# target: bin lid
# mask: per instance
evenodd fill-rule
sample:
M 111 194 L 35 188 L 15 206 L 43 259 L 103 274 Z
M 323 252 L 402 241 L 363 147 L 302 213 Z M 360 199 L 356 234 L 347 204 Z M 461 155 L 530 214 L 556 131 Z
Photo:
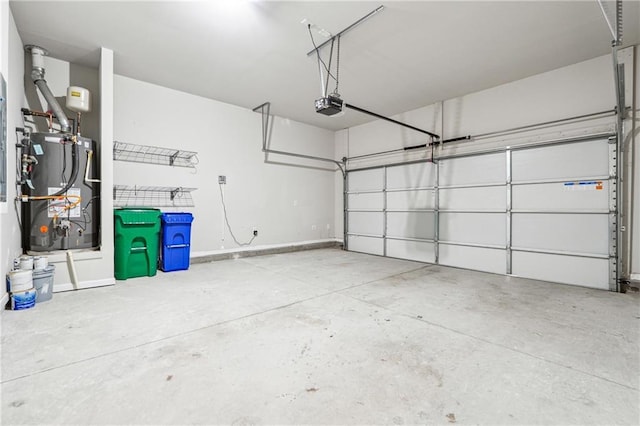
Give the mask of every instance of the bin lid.
M 33 276 L 34 278 L 38 278 L 42 276 L 47 276 L 52 275 L 55 269 L 55 265 L 49 265 L 43 269 L 39 270 L 35 269 L 33 271 Z
M 114 217 L 119 218 L 123 224 L 127 225 L 138 224 L 157 224 L 161 213 L 159 209 L 143 208 L 124 208 L 114 210 Z
M 162 223 L 191 223 L 193 220 L 193 215 L 190 213 L 175 213 L 171 212 L 169 213 L 162 213 L 161 217 Z

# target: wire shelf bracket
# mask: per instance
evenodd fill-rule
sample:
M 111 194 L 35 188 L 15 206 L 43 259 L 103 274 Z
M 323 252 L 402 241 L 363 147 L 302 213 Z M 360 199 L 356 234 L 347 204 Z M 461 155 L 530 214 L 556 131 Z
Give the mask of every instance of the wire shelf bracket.
M 176 187 L 148 186 L 114 185 L 113 190 L 113 196 L 114 206 L 119 207 L 192 207 L 196 204 L 194 204 L 191 192 L 198 188 Z
M 132 144 L 118 141 L 114 141 L 113 150 L 113 160 L 124 161 L 181 167 L 195 168 L 198 163 L 197 152 L 182 150 L 177 150 L 173 148 L 165 148 L 154 146 Z

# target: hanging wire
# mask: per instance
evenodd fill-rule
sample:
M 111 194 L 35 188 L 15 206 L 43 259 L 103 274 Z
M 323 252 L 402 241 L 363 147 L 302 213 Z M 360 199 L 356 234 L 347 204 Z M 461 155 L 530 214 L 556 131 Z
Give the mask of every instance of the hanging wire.
M 331 45 L 329 57 L 329 62 L 328 67 L 330 71 L 331 67 L 333 56 L 334 43 L 335 39 L 331 39 Z M 325 86 L 324 93 L 328 93 L 328 91 L 330 76 L 329 71 L 327 74 Z
M 318 62 L 322 64 L 323 68 L 325 69 L 329 76 L 335 80 L 337 80 L 337 79 L 330 71 L 326 64 L 322 59 L 320 55 L 320 53 L 313 37 L 313 34 L 311 30 L 311 24 L 307 25 L 311 41 L 315 49 Z
M 222 184 L 219 184 L 220 195 L 223 208 L 224 217 L 227 228 L 235 243 L 241 247 L 250 245 L 256 237 L 254 234 L 251 239 L 247 242 L 243 243 L 239 242 L 235 236 L 228 220 L 226 205 L 222 188 Z
M 18 207 L 19 200 L 17 196 L 15 199 L 14 197 L 14 209 L 16 214 L 17 222 L 19 226 L 19 229 L 22 229 L 22 224 L 20 215 Z
M 340 54 L 341 36 L 337 36 L 337 47 L 336 68 L 336 76 L 335 80 L 336 84 L 335 87 L 333 94 L 338 96 L 339 98 L 339 90 L 338 92 L 339 85 L 339 81 L 340 59 Z

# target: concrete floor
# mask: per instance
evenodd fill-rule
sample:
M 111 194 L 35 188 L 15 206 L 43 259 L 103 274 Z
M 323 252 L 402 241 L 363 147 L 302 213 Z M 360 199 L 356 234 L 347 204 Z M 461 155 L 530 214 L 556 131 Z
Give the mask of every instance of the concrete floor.
M 639 424 L 639 349 L 640 297 L 625 295 L 326 249 L 191 265 L 190 270 L 118 282 L 117 286 L 61 294 L 29 311 L 2 311 L 2 424 L 296 424 L 305 423 L 328 424 Z

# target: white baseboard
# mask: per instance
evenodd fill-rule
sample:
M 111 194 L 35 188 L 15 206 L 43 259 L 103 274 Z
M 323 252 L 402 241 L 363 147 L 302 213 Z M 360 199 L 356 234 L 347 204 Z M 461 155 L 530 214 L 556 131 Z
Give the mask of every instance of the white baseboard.
M 335 243 L 342 243 L 342 239 L 330 238 L 331 239 L 313 240 L 299 242 L 267 245 L 247 247 L 237 247 L 229 249 L 219 249 L 221 250 L 207 251 L 191 252 L 190 259 L 194 259 L 213 256 L 226 255 L 232 255 L 237 253 L 256 252 L 290 248 L 302 247 Z
M 640 273 L 633 273 L 630 275 L 630 279 L 633 281 L 640 281 Z
M 53 291 L 54 293 L 68 291 L 106 286 L 115 285 L 115 278 L 110 278 L 106 279 L 86 281 L 83 281 L 78 284 L 77 288 L 73 286 L 73 284 L 69 282 L 69 283 L 58 284 L 54 286 Z
M 9 301 L 9 293 L 5 293 L 0 300 L 0 310 L 4 309 L 5 307 Z

